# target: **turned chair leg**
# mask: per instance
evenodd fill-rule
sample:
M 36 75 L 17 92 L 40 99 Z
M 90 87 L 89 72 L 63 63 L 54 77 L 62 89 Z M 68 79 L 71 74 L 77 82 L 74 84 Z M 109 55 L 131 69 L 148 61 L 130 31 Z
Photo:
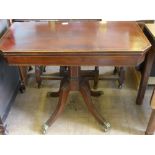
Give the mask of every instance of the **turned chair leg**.
M 32 66 L 29 66 L 28 68 L 28 72 L 29 71 L 33 70 Z
M 60 66 L 60 71 L 59 69 L 60 75 L 60 76 L 64 76 L 67 70 L 67 66 Z
M 20 85 L 19 89 L 21 93 L 24 93 L 26 89 L 27 79 L 27 67 L 23 66 L 18 66 L 20 78 Z
M 46 72 L 46 66 L 42 66 L 43 68 L 43 72 Z
M 125 68 L 124 67 L 120 67 L 119 70 L 119 81 L 118 79 L 119 84 L 118 88 L 122 88 L 123 85 L 125 80 Z
M 117 71 L 118 71 L 116 65 L 114 68 L 113 74 L 116 75 Z
M 119 88 L 121 89 L 124 83 L 125 79 L 125 68 L 123 67 L 119 67 L 115 66 L 114 69 L 113 74 L 116 75 L 118 73 L 119 78 L 118 81 L 119 84 L 118 87 Z
M 42 80 L 41 77 L 40 77 L 42 73 L 42 68 L 41 70 L 40 66 L 35 66 L 35 71 L 36 81 L 38 84 L 38 88 L 40 88 Z
M 93 88 L 96 89 L 97 89 L 99 80 L 99 67 L 97 66 L 95 66 L 95 71 L 94 84 Z

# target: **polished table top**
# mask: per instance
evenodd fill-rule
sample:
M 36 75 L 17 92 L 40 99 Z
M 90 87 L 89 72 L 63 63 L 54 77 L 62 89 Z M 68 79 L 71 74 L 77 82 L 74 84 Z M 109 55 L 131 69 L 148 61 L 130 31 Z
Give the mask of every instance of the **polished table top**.
M 151 44 L 150 43 L 136 22 L 124 22 L 82 21 L 83 22 L 75 21 L 69 22 L 32 22 L 14 23 L 0 41 L 0 51 L 6 61 L 12 65 L 49 65 L 68 66 L 68 74 L 64 76 L 61 82 L 59 91 L 56 93 L 59 98 L 58 104 L 54 112 L 43 126 L 43 133 L 45 133 L 48 127 L 49 128 L 63 110 L 65 106 L 68 95 L 70 91 L 80 91 L 89 110 L 99 123 L 106 129 L 110 127 L 109 123 L 97 112 L 91 100 L 91 96 L 97 93 L 90 90 L 88 79 L 83 77 L 80 73 L 80 66 L 84 65 L 99 66 L 111 65 L 114 66 L 135 66 L 145 61 L 136 102 L 138 104 L 142 104 L 147 84 L 149 72 L 151 67 L 153 52 L 150 51 Z
M 136 22 L 118 22 L 112 21 L 114 22 L 92 21 L 81 21 L 83 22 L 76 21 L 64 22 L 56 21 L 58 22 L 51 21 L 47 22 L 21 22 L 13 23 L 8 31 L 3 37 L 0 42 L 0 50 L 4 52 L 4 54 L 15 54 L 19 55 L 23 53 L 29 54 L 33 52 L 46 54 L 49 53 L 56 53 L 58 54 L 62 52 L 69 53 L 90 53 L 98 52 L 107 53 L 112 52 L 116 53 L 125 52 L 129 53 L 133 52 L 134 53 L 138 53 L 145 52 L 150 46 L 149 42 Z

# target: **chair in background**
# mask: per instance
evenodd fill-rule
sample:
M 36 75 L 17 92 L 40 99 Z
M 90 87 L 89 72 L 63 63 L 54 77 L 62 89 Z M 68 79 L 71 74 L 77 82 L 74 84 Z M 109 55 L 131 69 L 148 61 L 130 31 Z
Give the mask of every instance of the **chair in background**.
M 154 88 L 151 99 L 151 103 L 150 101 L 151 105 L 152 111 L 148 125 L 145 133 L 147 135 L 153 135 L 155 131 L 155 88 Z

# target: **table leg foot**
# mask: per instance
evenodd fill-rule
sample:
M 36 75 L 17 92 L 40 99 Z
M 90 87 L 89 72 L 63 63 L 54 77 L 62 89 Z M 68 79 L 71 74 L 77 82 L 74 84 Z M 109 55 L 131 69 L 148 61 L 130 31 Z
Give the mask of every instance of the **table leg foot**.
M 42 131 L 42 134 L 46 134 L 47 131 L 49 127 L 46 123 L 44 125 L 43 123 L 42 129 L 41 133 Z
M 89 84 L 86 80 L 85 82 L 82 82 L 80 86 L 80 91 L 84 99 L 86 105 L 88 109 L 98 122 L 103 126 L 105 132 L 106 131 L 110 128 L 110 126 L 109 122 L 108 122 L 99 114 L 94 106 L 92 101 L 91 98 L 91 93 L 89 88 Z
M 8 134 L 8 130 L 6 128 L 7 126 L 5 124 L 5 126 L 2 124 L 0 124 L 0 135 L 7 135 Z
M 110 123 L 107 122 L 103 124 L 100 124 L 102 129 L 103 129 L 104 132 L 108 132 L 109 131 L 111 126 Z
M 62 85 L 60 89 L 60 93 L 59 100 L 57 106 L 55 110 L 48 120 L 47 121 L 43 126 L 43 133 L 46 133 L 47 130 L 54 122 L 59 116 L 63 111 L 66 103 L 70 88 L 69 90 L 69 84 L 66 80 Z

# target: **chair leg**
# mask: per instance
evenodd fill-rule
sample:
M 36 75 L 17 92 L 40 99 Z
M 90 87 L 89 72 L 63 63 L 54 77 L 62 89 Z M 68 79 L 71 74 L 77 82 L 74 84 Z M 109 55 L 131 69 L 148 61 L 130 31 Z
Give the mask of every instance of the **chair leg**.
M 46 66 L 42 66 L 43 68 L 43 72 L 46 72 Z
M 93 88 L 96 89 L 97 89 L 99 80 L 99 67 L 97 66 L 95 66 L 95 71 L 94 84 Z
M 26 89 L 27 79 L 27 67 L 23 66 L 18 66 L 20 78 L 20 88 L 19 89 L 21 93 L 24 93 Z
M 67 67 L 68 66 L 60 66 L 60 71 L 59 69 L 60 75 L 60 76 L 64 76 L 65 71 L 66 73 Z
M 153 109 L 151 115 L 147 128 L 145 134 L 148 135 L 153 135 L 155 131 L 155 109 Z
M 29 66 L 28 68 L 28 72 L 29 71 L 33 70 L 32 66 Z
M 121 89 L 124 83 L 125 79 L 125 68 L 124 67 L 120 67 L 119 70 L 119 81 L 118 79 L 119 84 L 118 88 L 120 88 Z
M 116 75 L 117 71 L 118 71 L 116 65 L 114 68 L 113 74 Z
M 38 84 L 38 88 L 40 88 L 42 80 L 40 76 L 41 76 L 42 72 L 41 68 L 39 67 L 41 66 L 35 66 L 35 71 L 36 81 Z

